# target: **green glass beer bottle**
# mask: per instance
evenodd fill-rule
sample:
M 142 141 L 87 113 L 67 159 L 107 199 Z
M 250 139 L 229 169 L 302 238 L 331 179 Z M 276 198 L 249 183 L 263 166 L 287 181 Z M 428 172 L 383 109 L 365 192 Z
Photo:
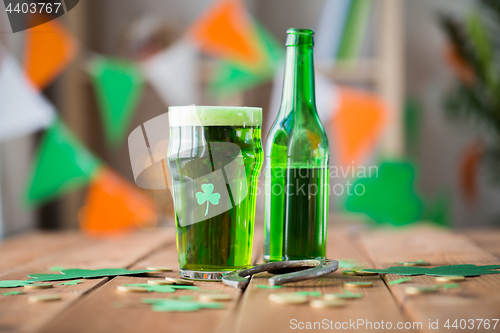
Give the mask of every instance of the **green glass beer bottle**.
M 281 104 L 278 116 L 272 126 L 267 139 L 265 153 L 265 178 L 266 188 L 264 261 L 272 261 L 326 258 L 327 227 L 329 192 L 328 188 L 329 180 L 328 174 L 329 152 L 327 136 L 317 113 L 315 98 L 315 81 L 313 57 L 313 31 L 306 29 L 289 29 L 286 44 L 287 48 L 284 80 Z

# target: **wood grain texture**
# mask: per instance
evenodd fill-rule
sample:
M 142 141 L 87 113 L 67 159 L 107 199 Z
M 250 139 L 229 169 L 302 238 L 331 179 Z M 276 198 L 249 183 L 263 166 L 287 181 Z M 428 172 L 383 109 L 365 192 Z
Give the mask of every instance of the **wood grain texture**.
M 163 312 L 161 313 L 152 311 L 149 306 L 141 303 L 141 298 L 163 298 L 180 295 L 188 295 L 199 296 L 200 292 L 189 290 L 178 290 L 173 294 L 151 293 L 121 293 L 116 290 L 117 286 L 127 283 L 147 283 L 147 279 L 162 278 L 166 276 L 178 277 L 176 244 L 172 244 L 164 248 L 161 248 L 151 255 L 136 263 L 132 268 L 137 269 L 149 266 L 169 266 L 174 268 L 174 272 L 151 274 L 150 278 L 134 277 L 116 277 L 100 288 L 91 293 L 45 327 L 42 332 L 50 333 L 65 332 L 118 332 L 122 333 L 133 332 L 155 332 L 159 331 L 172 332 L 219 332 L 230 328 L 225 328 L 224 324 L 232 314 L 241 295 L 241 290 L 228 287 L 218 282 L 194 282 L 201 290 L 220 291 L 233 296 L 233 301 L 224 302 L 225 309 L 205 309 L 192 313 Z M 116 305 L 124 307 L 116 309 Z
M 261 284 L 267 284 L 268 274 L 259 274 L 254 277 L 244 294 L 238 313 L 237 332 L 287 332 L 296 331 L 291 328 L 291 320 L 295 319 L 299 322 L 321 322 L 325 319 L 333 322 L 333 326 L 337 322 L 342 323 L 361 319 L 373 322 L 382 320 L 394 323 L 406 321 L 383 281 L 379 276 L 365 277 L 352 277 L 337 272 L 319 279 L 289 284 L 286 288 L 276 289 L 262 289 L 255 286 Z M 295 305 L 279 305 L 268 300 L 268 295 L 275 292 L 302 291 L 319 291 L 323 293 L 337 293 L 342 292 L 344 281 L 372 281 L 375 287 L 362 289 L 358 291 L 364 294 L 363 298 L 347 301 L 347 306 L 343 308 L 317 309 L 311 307 L 307 304 Z M 357 240 L 350 237 L 350 233 L 344 227 L 329 229 L 329 238 L 328 257 L 336 259 L 354 259 L 358 262 L 371 266 L 369 259 L 363 254 L 363 249 L 357 246 Z M 346 332 L 355 329 L 346 328 Z
M 81 268 L 92 269 L 112 267 L 128 267 L 136 262 L 163 244 L 173 242 L 172 232 L 158 229 L 153 232 L 147 233 L 143 232 L 110 239 L 101 239 L 83 238 L 68 246 L 36 259 L 0 275 L 0 280 L 26 280 L 29 273 L 48 273 L 51 266 L 60 266 L 70 268 Z M 54 289 L 28 291 L 25 295 L 9 296 L 0 296 L 0 332 L 6 331 L 21 332 L 32 332 L 37 331 L 43 326 L 55 318 L 81 296 L 106 282 L 109 278 L 83 279 L 83 283 L 75 286 L 60 286 L 55 283 Z M 30 295 L 56 293 L 60 295 L 63 300 L 54 302 L 30 304 L 26 301 Z M 23 288 L 8 288 L 1 291 L 11 291 L 15 290 L 24 291 Z
M 500 318 L 500 275 L 493 274 L 468 278 L 460 284 L 460 288 L 441 290 L 437 293 L 433 294 L 409 296 L 404 292 L 405 288 L 416 284 L 431 285 L 437 284 L 435 278 L 428 276 L 413 276 L 411 282 L 389 286 L 395 298 L 412 321 L 422 321 L 424 330 L 429 332 L 450 331 L 443 326 L 448 318 L 452 324 L 455 319 L 487 319 Z M 499 260 L 490 253 L 480 248 L 466 237 L 446 230 L 430 226 L 418 226 L 401 229 L 384 229 L 371 232 L 363 233 L 361 238 L 368 253 L 378 268 L 398 265 L 394 263 L 405 261 L 425 260 L 436 266 L 451 264 L 500 264 Z M 439 321 L 439 330 L 432 330 L 428 328 L 428 321 Z M 399 278 L 397 275 L 387 274 L 384 278 L 386 282 Z
M 0 274 L 4 273 L 8 270 L 13 269 L 20 265 L 41 257 L 57 250 L 65 247 L 75 242 L 82 237 L 78 232 L 61 232 L 57 233 L 39 232 L 36 232 L 10 238 L 0 243 Z
M 479 247 L 493 254 L 498 258 L 500 258 L 500 229 L 484 229 L 480 230 L 471 230 L 461 231 L 460 233 L 475 243 Z

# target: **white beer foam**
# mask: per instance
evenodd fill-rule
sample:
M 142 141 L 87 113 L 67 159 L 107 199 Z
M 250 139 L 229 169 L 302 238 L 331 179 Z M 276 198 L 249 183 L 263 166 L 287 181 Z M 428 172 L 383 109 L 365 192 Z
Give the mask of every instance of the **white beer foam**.
M 242 127 L 261 126 L 262 120 L 262 108 L 252 107 L 211 106 L 199 106 L 192 105 L 188 106 L 175 106 L 169 107 L 169 121 L 170 127 L 189 126 L 240 126 Z

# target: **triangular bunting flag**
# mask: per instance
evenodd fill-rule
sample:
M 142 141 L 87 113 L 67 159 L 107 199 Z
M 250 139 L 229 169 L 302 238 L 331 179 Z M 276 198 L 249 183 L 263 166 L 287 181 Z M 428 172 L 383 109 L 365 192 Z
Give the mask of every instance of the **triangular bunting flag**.
M 198 44 L 202 51 L 214 56 L 241 63 L 247 66 L 257 65 L 262 59 L 263 55 L 259 49 L 258 43 L 256 37 L 251 21 L 241 0 L 219 0 L 211 9 L 195 22 L 188 32 L 190 37 Z
M 53 20 L 25 31 L 25 45 L 24 67 L 27 75 L 38 88 L 42 89 L 52 82 L 69 63 L 74 57 L 76 53 L 76 41 L 64 27 L 57 20 Z
M 258 48 L 263 55 L 262 59 L 258 65 L 250 67 L 244 66 L 237 62 L 219 61 L 212 77 L 209 83 L 209 88 L 212 94 L 220 97 L 224 97 L 253 87 L 264 82 L 272 79 L 274 75 L 276 66 L 284 59 L 284 50 L 278 41 L 261 25 L 254 21 L 254 25 L 253 29 L 257 32 L 257 38 Z
M 6 53 L 2 54 L 2 50 L 0 45 L 0 99 L 1 103 L 0 112 L 0 142 L 13 138 L 28 134 L 46 127 L 54 120 L 55 114 L 53 106 L 38 92 L 26 78 L 20 67 L 12 56 Z
M 105 130 L 105 135 L 107 142 L 111 145 L 117 145 L 124 139 L 143 89 L 143 81 L 139 67 L 134 63 L 104 58 L 95 59 L 90 68 L 92 80 L 99 104 Z
M 143 62 L 141 66 L 145 76 L 166 105 L 183 105 L 196 104 L 200 98 L 199 86 L 199 65 L 197 52 L 191 42 L 185 39 L 182 39 L 173 45 Z
M 100 163 L 69 131 L 58 119 L 47 131 L 41 143 L 35 159 L 31 167 L 31 171 L 25 189 L 25 202 L 30 206 L 44 202 L 63 194 L 71 190 L 84 185 L 91 179 Z
M 365 92 L 349 88 L 339 88 L 339 108 L 331 121 L 334 133 L 338 159 L 340 165 L 357 165 L 361 164 L 363 158 L 373 149 L 378 138 L 387 120 L 386 113 L 386 107 L 382 100 L 372 93 Z
M 461 160 L 459 164 L 460 188 L 463 196 L 467 204 L 472 204 L 477 199 L 479 191 L 478 186 L 481 162 L 484 155 L 484 148 L 480 141 L 477 140 L 466 146 L 461 155 Z
M 156 225 L 155 207 L 153 201 L 128 182 L 112 171 L 106 168 L 102 168 L 98 173 L 91 185 L 88 191 L 84 212 L 81 221 L 81 226 L 83 230 L 94 235 L 107 235 L 119 233 L 130 230 L 135 227 L 146 229 Z

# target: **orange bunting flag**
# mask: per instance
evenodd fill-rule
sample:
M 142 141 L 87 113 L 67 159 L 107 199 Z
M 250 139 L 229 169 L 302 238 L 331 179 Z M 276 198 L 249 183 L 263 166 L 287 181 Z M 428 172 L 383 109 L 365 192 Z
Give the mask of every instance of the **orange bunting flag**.
M 247 65 L 249 67 L 258 65 L 264 59 L 264 54 L 258 39 L 257 32 L 241 0 L 219 0 L 211 9 L 195 22 L 188 32 L 189 36 L 198 44 L 202 51 L 211 55 Z
M 143 229 L 150 230 L 156 226 L 155 206 L 152 200 L 116 173 L 103 167 L 99 172 L 89 187 L 85 206 L 80 215 L 80 223 L 82 229 L 92 235 L 101 236 L 120 234 L 125 232 L 130 231 L 136 227 Z
M 27 75 L 36 86 L 43 90 L 47 86 L 57 77 L 76 55 L 77 45 L 76 41 L 70 33 L 60 24 L 55 19 L 44 24 L 36 26 L 30 29 L 26 30 L 25 43 L 24 68 Z
M 478 196 L 478 178 L 480 165 L 482 157 L 484 152 L 483 147 L 480 141 L 475 141 L 465 148 L 462 154 L 459 170 L 460 178 L 460 183 L 461 191 L 465 199 L 468 204 L 472 204 Z
M 366 92 L 359 90 L 343 87 L 339 87 L 338 99 L 339 97 L 338 109 L 330 121 L 330 125 L 334 132 L 339 165 L 358 165 L 362 163 L 362 159 L 373 149 L 383 128 L 387 121 L 386 110 L 386 106 L 382 100 L 373 93 Z

